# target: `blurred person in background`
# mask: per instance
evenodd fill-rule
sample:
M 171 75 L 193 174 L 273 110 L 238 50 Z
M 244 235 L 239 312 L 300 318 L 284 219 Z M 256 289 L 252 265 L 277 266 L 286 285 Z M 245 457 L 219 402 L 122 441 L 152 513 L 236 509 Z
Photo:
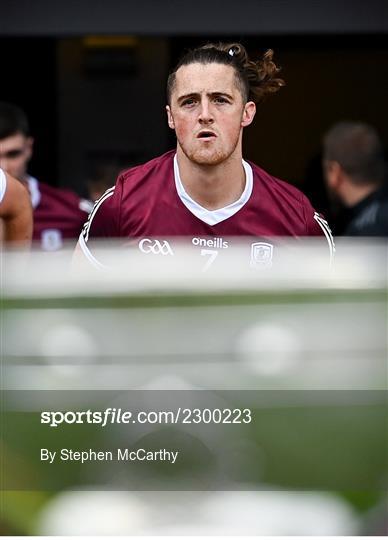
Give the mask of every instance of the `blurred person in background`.
M 70 191 L 57 188 L 44 184 L 28 174 L 27 168 L 33 152 L 33 139 L 30 134 L 28 119 L 23 111 L 16 105 L 5 102 L 0 102 L 0 167 L 26 185 L 28 189 L 33 209 L 34 226 L 33 231 L 33 239 L 41 249 L 48 251 L 55 251 L 63 246 L 64 240 L 77 238 L 92 206 L 90 202 L 79 198 L 76 194 Z
M 99 159 L 101 160 L 96 160 L 90 165 L 86 183 L 89 197 L 91 201 L 95 201 L 101 197 L 105 192 L 115 184 L 115 181 L 119 174 L 124 168 L 128 168 L 128 165 L 119 165 L 120 159 Z
M 132 238 L 131 243 L 144 254 L 158 255 L 174 255 L 173 237 L 186 237 L 201 255 L 209 255 L 209 264 L 225 249 L 231 250 L 236 243 L 235 237 L 254 237 L 260 240 L 275 237 L 322 236 L 332 253 L 334 249 L 330 230 L 327 223 L 312 207 L 308 199 L 296 188 L 275 178 L 256 165 L 242 160 L 242 131 L 253 122 L 258 104 L 271 94 L 277 92 L 284 83 L 278 76 L 279 69 L 273 61 L 273 51 L 269 50 L 257 61 L 250 60 L 244 47 L 237 43 L 206 44 L 185 54 L 169 77 L 167 83 L 167 118 L 169 127 L 176 132 L 177 148 L 141 166 L 124 171 L 119 177 L 115 186 L 107 191 L 97 202 L 81 235 L 79 244 L 87 259 L 98 267 L 99 261 L 93 256 L 93 238 Z M 247 262 L 252 266 L 271 265 L 273 250 L 272 243 L 258 241 L 247 246 Z
M 33 224 L 31 201 L 27 190 L 19 181 L 0 169 L 0 238 L 4 243 L 22 247 L 28 247 L 31 243 Z
M 384 237 L 388 236 L 388 186 L 386 180 L 386 165 L 381 141 L 375 129 L 369 125 L 363 123 L 346 121 L 338 123 L 331 127 L 324 137 L 323 148 L 323 166 L 325 178 L 329 194 L 347 208 L 349 214 L 347 224 L 344 231 L 345 236 L 369 236 Z

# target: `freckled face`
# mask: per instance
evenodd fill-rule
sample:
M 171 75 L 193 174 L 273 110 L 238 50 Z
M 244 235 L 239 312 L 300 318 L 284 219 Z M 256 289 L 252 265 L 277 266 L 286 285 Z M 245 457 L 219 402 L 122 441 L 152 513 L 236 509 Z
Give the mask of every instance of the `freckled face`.
M 171 98 L 171 104 L 167 108 L 168 122 L 170 127 L 175 130 L 179 147 L 192 162 L 203 165 L 216 165 L 223 162 L 236 153 L 241 153 L 241 140 L 242 128 L 248 125 L 252 122 L 255 112 L 255 106 L 253 102 L 244 103 L 240 90 L 236 83 L 234 69 L 230 66 L 216 63 L 208 64 L 193 63 L 179 68 L 176 74 L 176 79 Z

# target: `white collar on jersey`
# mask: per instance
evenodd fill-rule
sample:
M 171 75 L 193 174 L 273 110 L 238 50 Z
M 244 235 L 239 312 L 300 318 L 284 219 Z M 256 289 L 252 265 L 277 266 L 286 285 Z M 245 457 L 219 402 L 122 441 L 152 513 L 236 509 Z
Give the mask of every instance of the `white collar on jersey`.
M 231 217 L 239 211 L 248 201 L 252 193 L 253 187 L 253 174 L 251 166 L 242 159 L 242 163 L 245 171 L 246 182 L 244 190 L 239 199 L 223 208 L 215 210 L 208 210 L 200 205 L 188 195 L 183 186 L 180 176 L 176 153 L 174 159 L 174 175 L 177 192 L 183 204 L 187 207 L 189 211 L 202 221 L 209 225 L 215 225 Z
M 31 203 L 34 210 L 39 205 L 41 198 L 41 193 L 39 189 L 39 185 L 37 179 L 31 176 L 28 176 L 27 179 L 29 192 L 30 192 Z

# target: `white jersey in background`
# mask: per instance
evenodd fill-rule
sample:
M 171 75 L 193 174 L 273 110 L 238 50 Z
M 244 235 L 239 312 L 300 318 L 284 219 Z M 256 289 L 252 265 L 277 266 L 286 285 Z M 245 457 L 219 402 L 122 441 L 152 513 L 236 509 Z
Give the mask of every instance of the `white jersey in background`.
M 0 169 L 0 204 L 3 199 L 6 191 L 6 187 L 7 181 L 6 183 L 6 178 L 5 174 L 1 168 Z

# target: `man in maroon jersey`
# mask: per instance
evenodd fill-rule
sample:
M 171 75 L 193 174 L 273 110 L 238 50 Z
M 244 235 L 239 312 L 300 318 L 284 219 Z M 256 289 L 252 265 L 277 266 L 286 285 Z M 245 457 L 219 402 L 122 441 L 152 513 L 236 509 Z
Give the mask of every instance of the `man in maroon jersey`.
M 76 194 L 70 191 L 56 188 L 44 184 L 27 174 L 27 167 L 32 155 L 33 140 L 29 133 L 28 121 L 23 111 L 18 107 L 10 103 L 0 102 L 0 166 L 11 175 L 25 183 L 29 191 L 33 208 L 34 225 L 33 230 L 33 239 L 43 250 L 52 251 L 59 249 L 63 246 L 64 240 L 77 238 L 92 206 L 90 202 L 79 198 Z
M 314 210 L 305 196 L 294 187 L 273 177 L 257 166 L 242 159 L 242 130 L 253 121 L 257 105 L 269 94 L 275 92 L 285 83 L 276 76 L 279 70 L 272 60 L 273 52 L 268 50 L 260 61 L 252 62 L 241 44 L 209 44 L 187 53 L 169 77 L 167 85 L 167 115 L 169 127 L 176 132 L 177 148 L 143 165 L 127 170 L 120 175 L 114 188 L 109 189 L 97 202 L 80 237 L 80 247 L 89 260 L 99 266 L 94 250 L 93 239 L 115 237 L 131 239 L 128 244 L 146 255 L 163 257 L 174 255 L 174 238 L 183 237 L 202 255 L 208 255 L 213 261 L 222 250 L 233 248 L 237 237 L 250 237 L 246 261 L 255 267 L 272 265 L 273 249 L 273 237 L 326 236 L 331 253 L 334 249 L 329 226 Z

